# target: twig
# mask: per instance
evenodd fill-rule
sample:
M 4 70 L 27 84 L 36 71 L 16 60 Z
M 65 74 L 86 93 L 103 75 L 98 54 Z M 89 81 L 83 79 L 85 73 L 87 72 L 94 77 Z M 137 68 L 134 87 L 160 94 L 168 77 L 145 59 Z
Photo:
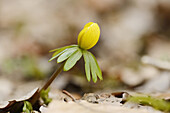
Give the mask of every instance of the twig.
M 72 101 L 76 102 L 76 99 L 72 96 L 74 95 L 72 95 L 68 92 L 66 90 L 62 90 L 62 93 L 66 94 L 68 96 L 72 99 Z

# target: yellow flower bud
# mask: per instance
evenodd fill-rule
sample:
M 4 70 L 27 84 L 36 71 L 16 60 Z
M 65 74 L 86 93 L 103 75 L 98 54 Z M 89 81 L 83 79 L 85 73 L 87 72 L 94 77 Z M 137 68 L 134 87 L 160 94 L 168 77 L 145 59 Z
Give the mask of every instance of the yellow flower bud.
M 79 33 L 78 38 L 78 45 L 83 49 L 87 49 L 85 50 L 92 48 L 94 46 L 95 46 L 99 39 L 100 33 L 100 29 L 97 23 L 90 22 L 86 24 L 81 32 Z

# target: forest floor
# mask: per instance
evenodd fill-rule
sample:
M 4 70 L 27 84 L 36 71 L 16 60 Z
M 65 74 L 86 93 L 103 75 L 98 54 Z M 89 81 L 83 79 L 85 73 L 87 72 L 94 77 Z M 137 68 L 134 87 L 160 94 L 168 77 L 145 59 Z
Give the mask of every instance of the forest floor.
M 56 113 L 54 112 L 61 113 L 77 113 L 75 112 L 84 113 L 125 113 L 161 113 L 163 112 L 154 109 L 154 108 L 147 106 L 143 106 L 135 103 L 127 102 L 125 103 L 123 102 L 127 95 L 128 96 L 130 94 L 134 95 L 136 93 L 132 92 L 111 92 L 113 93 L 108 92 L 94 93 L 90 93 L 84 94 L 84 96 L 80 98 L 79 96 L 73 94 L 73 97 L 70 98 L 67 94 L 65 94 L 60 91 L 53 91 L 51 94 L 53 100 L 49 105 L 48 107 L 41 107 L 42 113 Z M 75 99 L 76 97 L 80 99 Z

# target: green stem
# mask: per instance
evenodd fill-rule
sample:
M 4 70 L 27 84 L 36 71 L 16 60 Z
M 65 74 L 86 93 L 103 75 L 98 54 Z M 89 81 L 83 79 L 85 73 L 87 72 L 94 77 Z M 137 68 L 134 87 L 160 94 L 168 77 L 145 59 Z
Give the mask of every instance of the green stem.
M 57 69 L 56 70 L 46 83 L 41 89 L 40 92 L 43 90 L 46 90 L 51 84 L 58 75 L 60 72 L 61 74 L 62 69 L 63 71 L 64 64 L 65 63 L 61 64 L 59 68 Z
M 43 90 L 46 90 L 51 84 L 54 80 L 59 74 L 59 72 L 60 74 L 63 69 L 64 65 L 64 64 L 65 63 L 61 64 L 59 68 L 57 69 L 56 70 L 49 79 L 44 85 L 41 89 L 41 90 L 40 90 L 36 93 L 35 94 L 29 101 L 32 105 L 34 105 L 40 97 L 40 92 Z

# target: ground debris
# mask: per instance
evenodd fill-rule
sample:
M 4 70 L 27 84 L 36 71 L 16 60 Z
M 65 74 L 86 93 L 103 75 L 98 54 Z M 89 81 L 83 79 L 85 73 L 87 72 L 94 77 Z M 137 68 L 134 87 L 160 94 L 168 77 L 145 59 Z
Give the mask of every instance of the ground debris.
M 75 101 L 71 101 L 65 102 L 60 100 L 56 100 L 56 99 L 51 102 L 47 108 L 41 108 L 41 112 L 44 113 L 50 113 L 54 112 L 61 113 L 65 112 L 66 113 L 74 113 L 78 111 L 80 113 L 114 113 L 112 112 L 121 113 L 159 113 L 163 113 L 160 111 L 158 111 L 149 106 L 145 107 L 135 103 L 127 102 L 125 104 L 121 102 L 123 101 L 127 101 L 127 99 L 130 95 L 129 93 L 125 92 L 116 92 L 112 93 L 100 93 L 102 94 L 94 93 L 90 93 L 84 94 L 84 95 L 79 101 L 73 102 Z

